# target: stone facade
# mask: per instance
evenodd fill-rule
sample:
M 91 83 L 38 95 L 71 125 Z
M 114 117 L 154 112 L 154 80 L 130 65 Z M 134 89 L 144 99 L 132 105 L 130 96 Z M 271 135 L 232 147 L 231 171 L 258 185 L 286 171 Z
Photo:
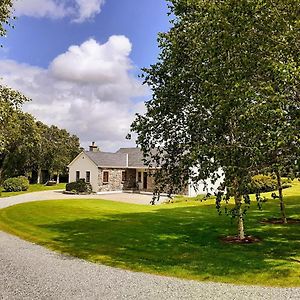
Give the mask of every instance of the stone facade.
M 147 189 L 144 189 L 142 184 L 139 189 L 137 182 L 137 169 L 105 168 L 106 169 L 98 168 L 98 192 L 108 192 L 117 191 L 130 190 L 134 191 L 153 192 L 154 188 L 154 179 L 153 174 L 147 170 Z M 108 182 L 103 182 L 103 173 L 108 171 Z M 122 181 L 123 177 L 121 173 L 126 172 L 126 180 Z M 187 190 L 183 190 L 181 194 L 187 194 Z M 167 192 L 166 190 L 162 192 Z
M 99 188 L 98 192 L 123 191 L 123 186 L 124 184 L 122 180 L 122 172 L 126 170 L 124 169 L 117 169 L 111 168 L 105 169 L 99 168 L 98 173 L 98 184 Z M 103 182 L 103 172 L 108 172 L 108 182 Z

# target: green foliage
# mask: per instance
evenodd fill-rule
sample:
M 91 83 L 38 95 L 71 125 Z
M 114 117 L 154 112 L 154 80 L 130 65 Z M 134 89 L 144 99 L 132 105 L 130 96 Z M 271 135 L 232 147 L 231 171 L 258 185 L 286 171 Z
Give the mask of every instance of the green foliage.
M 29 101 L 29 99 L 20 93 L 0 84 L 0 170 L 1 168 L 1 160 L 6 153 L 10 152 L 16 142 L 16 140 L 21 134 L 20 132 L 25 124 L 19 125 L 19 119 L 25 115 L 21 112 L 20 108 L 23 103 Z M 0 176 L 1 179 L 1 173 Z
M 6 180 L 5 180 L 3 185 L 4 191 L 9 192 L 13 192 L 26 191 L 29 187 L 29 182 L 27 178 L 23 176 L 18 176 L 20 177 L 10 178 Z
M 275 179 L 274 176 L 266 175 L 259 174 L 252 177 L 252 180 L 250 185 L 249 186 L 249 193 L 252 194 L 259 192 L 260 193 L 268 192 L 277 190 L 278 188 L 276 177 Z M 282 179 L 282 187 L 284 188 L 288 188 L 292 186 L 289 180 L 287 179 Z
M 157 164 L 161 167 L 155 178 L 159 188 L 170 187 L 170 193 L 181 190 L 188 180 L 195 182 L 211 177 L 214 181 L 218 179 L 217 170 L 222 169 L 225 176 L 224 187 L 231 187 L 237 205 L 232 211 L 239 221 L 239 236 L 243 236 L 243 221 L 246 210 L 249 206 L 247 191 L 252 175 L 274 165 L 273 157 L 284 157 L 277 162 L 282 165 L 287 162 L 299 160 L 299 114 L 300 108 L 299 81 L 299 43 L 300 39 L 299 18 L 300 2 L 296 0 L 261 1 L 251 0 L 229 0 L 225 1 L 203 0 L 171 0 L 172 28 L 167 32 L 159 35 L 159 44 L 161 51 L 157 63 L 144 70 L 143 77 L 153 92 L 153 96 L 146 104 L 147 111 L 145 115 L 138 115 L 132 126 L 132 131 L 138 134 L 137 142 L 143 151 L 148 165 Z M 228 197 L 217 197 L 217 206 Z
M 66 172 L 66 167 L 71 160 L 80 152 L 80 143 L 78 137 L 74 135 L 70 135 L 66 130 L 53 126 L 48 126 L 34 119 L 32 115 L 22 112 L 21 107 L 24 102 L 29 101 L 25 96 L 7 87 L 0 85 L 0 179 L 0 183 L 2 178 L 14 177 L 23 174 L 29 173 L 33 170 L 38 171 L 42 169 L 50 171 L 50 174 L 57 173 L 57 174 Z
M 13 1 L 11 0 L 1 0 L 0 5 L 0 36 L 5 36 L 6 34 L 6 28 L 7 26 L 11 26 L 10 21 L 11 14 L 13 9 Z
M 76 182 L 72 182 L 67 184 L 66 187 L 66 191 L 71 191 L 69 192 L 75 191 L 77 193 L 84 193 L 88 194 L 92 193 L 92 187 L 90 183 L 86 183 L 84 179 L 80 179 Z

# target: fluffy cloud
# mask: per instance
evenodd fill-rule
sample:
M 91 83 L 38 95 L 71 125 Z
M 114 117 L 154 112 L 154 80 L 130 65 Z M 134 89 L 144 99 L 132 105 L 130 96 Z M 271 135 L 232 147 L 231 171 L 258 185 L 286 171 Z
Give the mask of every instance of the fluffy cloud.
M 131 51 L 132 46 L 128 39 L 123 36 L 111 36 L 107 43 L 103 45 L 98 44 L 94 39 L 91 39 L 79 46 L 71 46 L 66 53 L 59 55 L 51 64 L 50 68 L 54 75 L 63 80 L 74 81 L 88 83 L 98 83 L 102 85 L 111 83 L 112 85 L 117 81 L 128 81 L 128 71 L 131 67 L 131 63 L 128 57 Z
M 104 3 L 104 0 L 76 0 L 78 15 L 77 13 L 77 18 L 74 19 L 74 22 L 76 22 L 80 23 L 86 20 L 87 19 L 93 18 L 95 15 L 101 12 L 101 8 Z
M 60 18 L 69 17 L 75 22 L 81 23 L 94 17 L 101 12 L 101 8 L 105 1 L 106 0 L 41 0 L 15 0 L 14 8 L 17 16 L 22 16 L 39 17 Z
M 5 83 L 31 97 L 33 101 L 25 106 L 26 110 L 48 124 L 55 124 L 66 129 L 79 136 L 84 146 L 93 141 L 97 141 L 102 148 L 108 150 L 114 150 L 121 146 L 125 146 L 132 143 L 124 140 L 135 113 L 144 109 L 142 102 L 134 101 L 139 97 L 143 97 L 148 94 L 148 90 L 137 79 L 132 76 L 130 71 L 133 67 L 129 57 L 131 46 L 130 40 L 123 36 L 113 36 L 104 44 L 100 44 L 91 39 L 78 46 L 71 46 L 66 53 L 61 54 L 52 61 L 47 69 L 18 63 L 11 60 L 0 60 L 0 75 Z

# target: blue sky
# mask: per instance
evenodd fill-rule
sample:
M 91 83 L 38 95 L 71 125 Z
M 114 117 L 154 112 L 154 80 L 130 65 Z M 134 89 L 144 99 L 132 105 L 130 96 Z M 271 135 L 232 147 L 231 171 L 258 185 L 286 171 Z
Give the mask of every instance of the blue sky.
M 10 29 L 7 38 L 1 40 L 4 47 L 0 52 L 0 76 L 5 83 L 21 91 L 32 98 L 32 102 L 24 108 L 46 123 L 53 123 L 65 128 L 79 136 L 85 147 L 93 139 L 106 150 L 114 150 L 121 146 L 129 145 L 124 138 L 135 113 L 144 111 L 141 99 L 149 99 L 149 90 L 142 86 L 136 75 L 140 73 L 140 68 L 146 67 L 155 62 L 159 51 L 157 45 L 157 33 L 169 29 L 167 2 L 163 0 L 67 0 L 63 1 L 51 0 L 18 0 L 15 13 L 19 17 L 15 22 L 16 29 Z M 76 48 L 69 49 L 72 44 Z

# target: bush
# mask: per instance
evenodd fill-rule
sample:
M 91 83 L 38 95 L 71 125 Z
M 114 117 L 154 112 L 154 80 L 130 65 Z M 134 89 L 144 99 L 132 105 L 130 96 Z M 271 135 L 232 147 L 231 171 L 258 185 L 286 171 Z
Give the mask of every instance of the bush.
M 70 191 L 68 192 L 75 191 L 77 193 L 88 193 L 88 194 L 92 193 L 92 188 L 91 184 L 87 183 L 86 183 L 84 179 L 81 179 L 76 182 L 72 182 L 67 184 L 66 187 L 66 191 Z
M 28 190 L 29 186 L 29 181 L 26 177 L 22 176 L 18 176 L 20 177 L 10 178 L 4 181 L 3 187 L 4 191 L 9 192 L 13 192 L 24 191 Z
M 252 182 L 250 186 L 249 187 L 249 193 L 254 193 L 259 192 L 261 193 L 273 191 L 277 190 L 277 180 L 273 177 L 269 175 L 263 175 L 259 174 L 252 177 Z M 291 187 L 290 181 L 287 179 L 282 179 L 282 187 L 285 188 Z

